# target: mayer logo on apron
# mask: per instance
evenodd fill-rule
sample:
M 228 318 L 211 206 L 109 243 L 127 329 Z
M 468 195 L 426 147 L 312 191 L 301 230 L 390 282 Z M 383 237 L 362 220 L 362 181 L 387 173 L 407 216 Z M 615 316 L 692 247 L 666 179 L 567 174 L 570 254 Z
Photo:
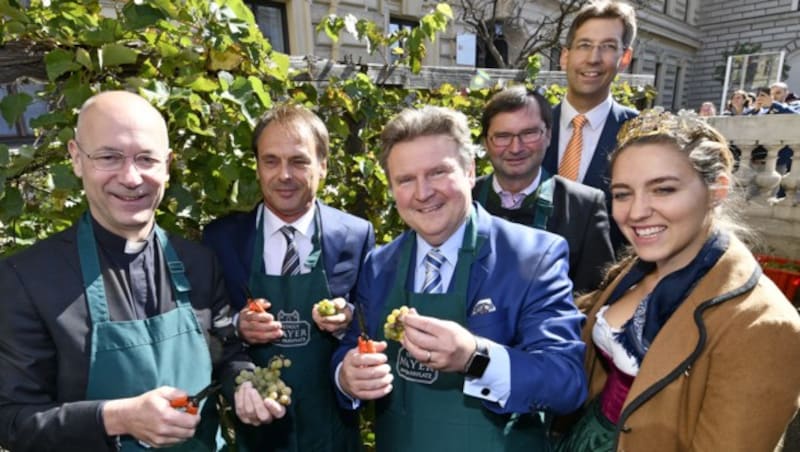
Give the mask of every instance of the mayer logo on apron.
M 310 321 L 302 320 L 300 314 L 297 309 L 287 313 L 280 309 L 277 314 L 277 319 L 281 324 L 284 335 L 280 340 L 273 343 L 277 346 L 282 347 L 300 347 L 309 344 L 311 333 L 311 326 Z
M 332 297 L 322 259 L 322 226 L 318 206 L 314 217 L 316 229 L 312 239 L 313 251 L 303 264 L 310 272 L 293 275 L 265 275 L 263 263 L 264 243 L 263 217 L 258 223 L 248 284 L 254 296 L 267 298 L 272 304 L 270 311 L 282 325 L 284 335 L 280 340 L 267 344 L 253 345 L 248 350 L 256 365 L 266 366 L 271 358 L 277 355 L 290 359 L 293 365 L 283 371 L 282 378 L 293 389 L 292 402 L 285 417 L 267 425 L 253 427 L 238 423 L 236 427 L 239 452 L 275 451 L 280 452 L 345 452 L 358 450 L 357 421 L 344 419 L 338 406 L 330 377 L 330 358 L 339 342 L 332 335 L 317 328 L 311 317 L 313 305 L 322 299 Z
M 439 376 L 438 370 L 433 369 L 418 361 L 402 346 L 397 353 L 396 367 L 398 375 L 404 379 L 413 382 L 425 384 L 431 384 L 435 383 Z

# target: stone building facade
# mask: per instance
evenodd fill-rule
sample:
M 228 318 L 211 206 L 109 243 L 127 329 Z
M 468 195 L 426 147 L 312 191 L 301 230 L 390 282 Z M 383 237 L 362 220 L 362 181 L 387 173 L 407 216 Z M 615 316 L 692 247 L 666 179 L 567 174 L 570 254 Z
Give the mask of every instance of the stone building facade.
M 670 109 L 697 108 L 703 101 L 710 100 L 720 105 L 723 84 L 714 73 L 726 64 L 724 53 L 733 51 L 737 45 L 760 46 L 760 52 L 786 51 L 786 64 L 791 66 L 787 81 L 792 90 L 800 90 L 800 0 L 639 0 L 637 8 L 640 28 L 632 64 L 628 72 L 653 76 L 658 93 L 655 103 Z M 383 62 L 380 56 L 368 56 L 363 44 L 346 34 L 335 44 L 323 34 L 315 32 L 315 27 L 328 14 L 344 15 L 351 14 L 380 24 L 386 29 L 413 26 L 422 14 L 435 6 L 436 0 L 288 0 L 280 1 L 248 0 L 265 34 L 282 43 L 278 48 L 293 55 L 309 55 L 336 60 L 350 59 L 376 63 Z M 425 65 L 440 66 L 456 66 L 460 55 L 479 54 L 472 41 L 458 39 L 469 33 L 463 25 L 456 22 L 429 50 Z M 501 10 L 509 7 L 509 3 L 526 3 L 522 14 L 533 16 L 556 10 L 558 1 L 497 0 L 494 4 Z M 543 56 L 543 70 L 558 70 L 558 50 Z M 514 52 L 515 40 L 524 39 L 524 30 L 507 29 L 508 52 Z

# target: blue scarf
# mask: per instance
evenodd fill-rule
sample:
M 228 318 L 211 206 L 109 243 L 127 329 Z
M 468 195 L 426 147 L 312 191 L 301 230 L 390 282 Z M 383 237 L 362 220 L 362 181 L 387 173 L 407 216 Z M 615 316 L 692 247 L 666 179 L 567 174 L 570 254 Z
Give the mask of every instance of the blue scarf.
M 673 272 L 661 279 L 653 290 L 637 307 L 632 318 L 623 325 L 622 331 L 615 334 L 615 338 L 640 365 L 650 345 L 662 327 L 694 288 L 696 284 L 716 263 L 729 246 L 729 239 L 727 234 L 714 231 L 694 259 L 686 266 Z M 611 305 L 618 300 L 633 286 L 639 283 L 644 277 L 655 269 L 655 263 L 637 260 L 612 293 L 607 304 Z

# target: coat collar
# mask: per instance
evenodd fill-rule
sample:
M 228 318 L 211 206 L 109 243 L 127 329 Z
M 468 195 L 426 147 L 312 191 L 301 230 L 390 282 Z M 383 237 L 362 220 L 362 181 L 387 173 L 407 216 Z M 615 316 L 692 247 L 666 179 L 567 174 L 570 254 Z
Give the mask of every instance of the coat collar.
M 695 288 L 662 328 L 650 346 L 626 399 L 623 410 L 634 400 L 649 388 L 666 377 L 688 359 L 697 346 L 700 339 L 700 331 L 694 319 L 695 313 L 703 303 L 716 298 L 726 301 L 733 297 L 736 291 L 744 286 L 758 268 L 758 263 L 743 243 L 731 236 L 731 242 L 727 250 L 712 269 L 699 281 Z M 594 304 L 587 316 L 587 324 L 584 329 L 583 339 L 589 343 L 593 326 L 596 320 L 596 314 L 603 305 L 628 269 L 627 267 L 595 300 L 604 302 Z M 596 353 L 591 346 L 587 355 L 588 370 L 595 364 Z M 590 383 L 590 388 L 600 389 L 601 386 Z

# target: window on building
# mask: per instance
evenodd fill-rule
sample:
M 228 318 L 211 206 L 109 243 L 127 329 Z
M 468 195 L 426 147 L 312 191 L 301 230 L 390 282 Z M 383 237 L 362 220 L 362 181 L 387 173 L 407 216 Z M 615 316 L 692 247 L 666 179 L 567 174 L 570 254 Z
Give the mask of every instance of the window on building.
M 492 54 L 486 42 L 482 39 L 478 39 L 476 44 L 477 46 L 476 52 L 477 56 L 478 66 L 488 68 L 499 68 L 500 64 Z M 508 61 L 508 45 L 504 36 L 502 24 L 497 23 L 495 25 L 495 34 L 494 45 L 503 60 Z
M 403 30 L 411 30 L 420 24 L 411 20 L 403 19 L 392 17 L 389 24 L 389 33 L 397 32 Z M 397 57 L 391 52 L 391 50 L 397 47 L 402 47 L 404 44 L 401 42 L 397 42 L 392 45 L 390 50 L 390 51 L 391 58 L 393 62 Z
M 27 108 L 23 116 L 14 123 L 9 125 L 3 118 L 0 118 L 0 141 L 11 141 L 26 140 L 33 137 L 33 129 L 30 124 L 31 119 L 35 118 L 48 111 L 45 103 L 37 99 L 35 92 L 39 89 L 38 85 L 25 83 L 27 84 L 14 84 L 0 85 L 0 99 L 10 94 L 25 93 L 31 96 L 34 100 Z
M 552 71 L 556 71 L 561 70 L 560 64 L 561 46 L 556 46 L 551 48 L 549 54 L 549 64 L 548 69 Z
M 264 36 L 270 43 L 274 50 L 287 54 L 290 53 L 288 33 L 288 27 L 286 9 L 286 5 L 283 3 L 268 1 L 250 0 L 245 2 L 252 10 L 259 28 Z

